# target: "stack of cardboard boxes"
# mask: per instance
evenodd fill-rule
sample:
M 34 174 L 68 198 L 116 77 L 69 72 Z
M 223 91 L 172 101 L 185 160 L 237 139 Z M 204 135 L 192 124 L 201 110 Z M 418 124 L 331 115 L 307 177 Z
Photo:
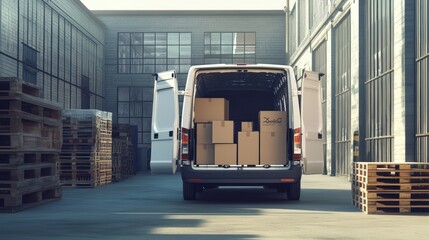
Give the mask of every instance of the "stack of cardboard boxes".
M 222 98 L 195 98 L 195 107 L 196 139 L 197 143 L 196 150 L 196 164 L 201 165 L 282 165 L 286 163 L 286 112 L 276 111 L 261 111 L 259 115 L 259 120 L 260 132 L 253 131 L 253 122 L 241 122 L 241 129 L 238 133 L 238 148 L 234 141 L 234 122 L 229 120 L 229 105 L 228 101 Z
M 287 128 L 286 119 L 286 112 L 282 111 L 262 111 L 259 113 L 260 135 L 260 164 L 263 165 L 267 164 L 272 165 L 282 165 L 286 164 L 287 155 L 286 132 Z
M 215 164 L 215 147 L 214 143 L 225 144 L 233 143 L 233 137 L 229 140 L 229 135 L 233 135 L 233 128 L 229 129 L 230 133 L 228 133 L 225 126 L 230 126 L 229 116 L 229 104 L 227 100 L 222 98 L 195 98 L 195 115 L 194 120 L 197 126 L 197 141 L 196 154 L 197 164 L 202 165 L 211 165 Z M 215 133 L 219 130 L 223 132 L 222 134 Z M 219 122 L 221 129 L 218 130 L 219 126 Z

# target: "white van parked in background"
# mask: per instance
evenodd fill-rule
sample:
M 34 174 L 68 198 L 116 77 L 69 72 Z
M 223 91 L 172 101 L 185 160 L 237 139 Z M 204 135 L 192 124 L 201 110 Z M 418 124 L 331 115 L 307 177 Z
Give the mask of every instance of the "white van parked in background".
M 220 186 L 263 186 L 267 188 L 275 188 L 279 192 L 286 192 L 289 200 L 300 200 L 302 167 L 303 163 L 310 164 L 314 162 L 319 169 L 322 161 L 322 139 L 321 103 L 319 73 L 311 72 L 304 72 L 300 91 L 298 91 L 294 72 L 290 66 L 261 64 L 252 65 L 240 64 L 203 65 L 191 67 L 187 78 L 186 89 L 178 92 L 176 75 L 174 71 L 163 72 L 155 75 L 152 127 L 151 169 L 153 173 L 176 173 L 176 166 L 180 166 L 183 183 L 183 199 L 188 200 L 195 200 L 197 192 Z M 201 164 L 202 160 L 196 159 L 196 141 L 195 104 L 196 98 L 225 98 L 229 103 L 229 119 L 235 123 L 252 121 L 258 131 L 258 112 L 263 111 L 286 111 L 286 137 L 285 141 L 286 159 L 280 164 L 229 165 Z M 178 99 L 179 95 L 184 95 L 181 124 L 179 128 L 179 108 Z M 303 159 L 302 145 L 305 144 L 312 157 L 317 159 Z M 302 116 L 300 108 L 304 109 Z M 305 121 L 300 117 L 306 117 Z M 301 139 L 303 135 L 307 139 Z

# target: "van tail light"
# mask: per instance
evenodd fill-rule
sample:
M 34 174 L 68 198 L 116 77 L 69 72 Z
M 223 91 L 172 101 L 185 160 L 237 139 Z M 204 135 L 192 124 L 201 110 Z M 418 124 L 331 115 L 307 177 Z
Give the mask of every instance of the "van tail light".
M 189 160 L 189 130 L 185 128 L 181 128 L 181 160 Z
M 302 154 L 301 147 L 301 128 L 297 128 L 295 129 L 294 130 L 294 148 L 293 161 L 302 161 L 301 160 L 302 156 L 300 155 Z M 296 163 L 294 162 L 294 166 Z

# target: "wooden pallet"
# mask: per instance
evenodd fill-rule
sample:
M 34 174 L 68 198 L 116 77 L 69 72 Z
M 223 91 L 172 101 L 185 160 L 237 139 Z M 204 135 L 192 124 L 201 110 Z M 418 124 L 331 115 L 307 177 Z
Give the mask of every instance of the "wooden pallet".
M 17 192 L 13 194 L 0 194 L 0 212 L 16 212 L 55 200 L 58 200 L 62 195 L 62 190 L 57 181 L 49 186 L 41 186 L 38 190 Z
M 429 164 L 421 163 L 354 163 L 352 180 L 353 204 L 367 214 L 378 213 L 404 213 L 429 212 Z
M 47 152 L 14 152 L 10 151 L 12 152 L 0 152 L 0 168 L 3 166 L 16 166 L 25 164 L 44 163 L 57 163 L 59 158 L 59 154 L 55 151 Z

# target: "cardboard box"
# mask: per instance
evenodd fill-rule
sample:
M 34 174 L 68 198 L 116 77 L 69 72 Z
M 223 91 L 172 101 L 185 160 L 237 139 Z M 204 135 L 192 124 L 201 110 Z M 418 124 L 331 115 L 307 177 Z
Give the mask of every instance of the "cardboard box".
M 260 164 L 263 165 L 267 164 L 272 165 L 283 165 L 287 163 L 287 153 L 286 136 L 286 132 L 260 132 Z
M 286 132 L 287 128 L 287 124 L 286 113 L 285 111 L 260 111 L 259 114 L 259 118 L 260 132 Z
M 239 132 L 238 135 L 238 165 L 258 165 L 259 163 L 259 132 Z
M 197 140 L 196 138 L 197 144 L 212 144 L 212 124 L 210 123 L 198 123 L 197 126 Z
M 214 151 L 215 161 L 214 159 L 215 165 L 237 165 L 237 145 L 235 144 L 214 144 Z
M 195 98 L 194 119 L 195 123 L 206 123 L 214 121 L 223 121 L 229 119 L 229 104 L 227 100 L 223 98 Z
M 213 121 L 212 124 L 212 143 L 216 144 L 219 143 L 234 143 L 234 122 L 232 121 Z
M 242 122 L 241 125 L 241 131 L 244 132 L 252 132 L 253 130 L 253 122 Z
M 196 164 L 201 165 L 213 165 L 214 163 L 214 145 L 212 144 L 197 144 L 196 155 Z

